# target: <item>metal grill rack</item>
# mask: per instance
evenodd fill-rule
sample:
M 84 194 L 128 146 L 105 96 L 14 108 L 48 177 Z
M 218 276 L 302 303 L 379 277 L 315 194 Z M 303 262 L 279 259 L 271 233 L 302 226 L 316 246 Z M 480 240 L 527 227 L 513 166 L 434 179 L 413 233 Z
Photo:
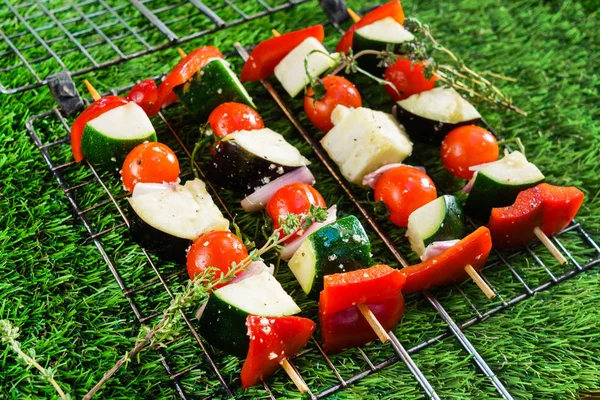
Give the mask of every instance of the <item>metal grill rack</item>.
M 391 332 L 392 343 L 387 345 L 371 344 L 331 357 L 324 354 L 317 340 L 312 340 L 304 351 L 293 360 L 300 374 L 310 386 L 309 398 L 323 398 L 399 361 L 404 361 L 413 379 L 404 383 L 415 387 L 431 398 L 438 398 L 435 387 L 412 359 L 412 355 L 442 340 L 456 340 L 469 355 L 501 398 L 512 399 L 511 394 L 463 332 L 467 328 L 516 303 L 595 266 L 600 262 L 600 248 L 576 221 L 552 239 L 569 260 L 568 267 L 557 270 L 543 248 L 533 245 L 517 251 L 507 252 L 494 251 L 482 273 L 484 278 L 497 294 L 498 301 L 489 302 L 480 295 L 470 282 L 425 293 L 424 297 L 410 296 L 407 300 L 407 317 L 419 310 L 435 321 L 433 328 L 404 321 Z M 30 118 L 27 127 L 34 141 L 67 197 L 76 216 L 81 220 L 89 241 L 94 243 L 129 302 L 138 322 L 149 325 L 168 304 L 174 292 L 188 277 L 181 268 L 161 261 L 129 241 L 127 231 L 128 222 L 124 206 L 126 202 L 116 173 L 98 171 L 85 162 L 83 166 L 70 160 L 69 123 L 58 108 Z M 240 390 L 231 358 L 215 352 L 203 343 L 190 316 L 183 314 L 188 330 L 159 351 L 162 363 L 180 397 L 184 399 L 195 397 L 208 398 L 241 396 L 247 393 Z M 311 157 L 319 163 L 315 167 L 328 171 L 346 197 L 345 201 L 363 216 L 371 235 L 381 240 L 390 258 L 401 265 L 406 265 L 404 244 L 388 235 L 388 229 L 373 218 L 360 196 L 348 185 L 328 158 L 313 134 L 296 116 L 301 114 L 290 102 L 284 101 L 270 82 L 265 82 L 263 91 L 258 85 L 252 93 L 260 100 L 279 110 L 279 114 L 266 119 L 267 126 L 279 117 L 286 117 L 292 129 L 286 137 L 304 140 L 315 150 Z M 180 157 L 190 157 L 191 143 L 185 138 L 192 128 L 176 120 L 176 108 L 171 115 L 168 109 L 155 124 L 159 137 L 173 148 Z M 294 390 L 285 377 L 278 373 L 266 382 L 260 392 L 274 398 L 285 396 L 286 390 Z M 225 214 L 230 217 L 239 210 L 239 206 L 230 202 L 210 187 L 211 193 Z M 447 311 L 443 304 L 449 297 L 462 299 L 465 308 Z M 192 359 L 177 356 L 183 346 L 194 349 L 197 356 Z M 437 170 L 432 173 L 441 192 L 451 192 L 452 188 L 435 178 L 444 171 Z M 324 382 L 315 382 L 310 375 L 317 370 L 331 378 Z M 344 363 L 352 359 L 357 366 L 351 370 L 344 370 Z M 418 328 L 423 334 L 411 336 L 410 331 Z M 241 57 L 246 55 L 245 49 L 236 47 Z M 402 333 L 402 345 L 394 333 Z M 182 171 L 184 176 L 190 176 L 191 171 Z M 531 269 L 542 274 L 530 275 Z
M 127 3 L 111 0 L 58 0 L 37 0 L 15 3 L 11 0 L 1 0 L 0 9 L 0 93 L 15 93 L 46 85 L 48 76 L 66 70 L 75 76 L 113 65 L 209 34 L 218 30 L 236 25 L 292 7 L 308 0 L 173 0 L 169 1 L 147 0 L 131 0 Z

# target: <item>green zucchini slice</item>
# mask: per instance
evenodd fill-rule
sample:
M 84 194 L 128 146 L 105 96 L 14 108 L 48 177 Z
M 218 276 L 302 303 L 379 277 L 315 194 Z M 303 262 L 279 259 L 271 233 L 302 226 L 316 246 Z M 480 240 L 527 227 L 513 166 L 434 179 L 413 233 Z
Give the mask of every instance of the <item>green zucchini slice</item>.
M 465 226 L 463 213 L 461 205 L 455 197 L 450 195 L 444 195 L 430 202 L 411 213 L 408 220 L 408 226 L 406 234 L 410 241 L 412 250 L 418 255 L 421 256 L 427 246 L 433 242 L 457 239 L 462 239 L 465 233 Z
M 298 281 L 304 292 L 311 298 L 318 298 L 319 294 L 323 288 L 323 277 L 330 274 L 353 271 L 357 269 L 366 268 L 371 265 L 371 252 L 369 239 L 359 220 L 353 216 L 347 216 L 321 228 L 309 236 L 299 248 L 289 262 L 288 266 Z

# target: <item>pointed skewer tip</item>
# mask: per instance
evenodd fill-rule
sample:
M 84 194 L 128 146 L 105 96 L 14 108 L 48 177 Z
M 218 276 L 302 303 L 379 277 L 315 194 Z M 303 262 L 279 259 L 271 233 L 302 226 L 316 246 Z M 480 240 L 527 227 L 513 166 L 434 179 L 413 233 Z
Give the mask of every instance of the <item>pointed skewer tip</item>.
M 271 31 L 273 36 L 276 37 L 282 36 L 281 35 L 276 29 L 272 29 Z
M 88 91 L 92 97 L 94 101 L 101 99 L 101 96 L 91 83 L 86 79 L 85 78 L 84 82 Z
M 361 17 L 353 10 L 351 8 L 347 8 L 347 11 L 349 15 L 351 18 L 355 23 L 360 21 Z

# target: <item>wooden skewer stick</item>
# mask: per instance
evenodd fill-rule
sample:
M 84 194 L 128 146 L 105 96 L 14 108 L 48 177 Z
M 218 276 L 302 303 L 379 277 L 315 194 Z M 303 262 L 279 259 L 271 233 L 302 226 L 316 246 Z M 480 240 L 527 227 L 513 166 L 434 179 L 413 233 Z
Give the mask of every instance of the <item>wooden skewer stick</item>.
M 182 59 L 186 57 L 188 55 L 180 48 L 177 49 L 177 50 L 179 54 Z
M 282 36 L 281 35 L 276 29 L 272 29 L 271 31 L 273 36 L 276 37 Z
M 491 301 L 496 295 L 487 284 L 474 268 L 469 264 L 467 264 L 464 269 L 478 286 Z
M 101 99 L 101 95 L 98 92 L 93 86 L 86 78 L 84 81 L 85 84 L 87 89 L 92 97 L 94 101 Z
M 347 8 L 347 11 L 351 18 L 355 23 L 359 21 L 360 21 L 361 17 L 354 11 L 351 8 Z
M 539 227 L 534 227 L 534 233 L 537 237 L 542 243 L 550 252 L 561 265 L 565 265 L 568 261 L 548 237 Z
M 370 309 L 366 304 L 360 304 L 356 306 L 363 316 L 377 335 L 381 343 L 385 343 L 391 340 L 387 332 Z
M 302 378 L 288 360 L 289 359 L 285 358 L 281 360 L 280 364 L 296 386 L 298 390 L 302 393 L 308 392 L 308 387 Z

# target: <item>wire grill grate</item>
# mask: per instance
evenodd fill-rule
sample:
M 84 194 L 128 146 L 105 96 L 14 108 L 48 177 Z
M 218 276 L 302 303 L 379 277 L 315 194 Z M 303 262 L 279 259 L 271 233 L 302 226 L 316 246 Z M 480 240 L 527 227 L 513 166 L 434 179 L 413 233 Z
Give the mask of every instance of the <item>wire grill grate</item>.
M 435 389 L 410 356 L 444 339 L 458 341 L 502 398 L 511 399 L 510 393 L 463 333 L 465 329 L 486 319 L 492 315 L 594 266 L 600 262 L 600 248 L 578 222 L 574 222 L 552 239 L 569 260 L 568 267 L 558 267 L 537 243 L 514 252 L 494 251 L 481 274 L 497 294 L 497 300 L 490 302 L 469 282 L 408 298 L 406 319 L 393 331 L 402 334 L 402 345 L 393 332 L 391 345 L 371 344 L 333 356 L 326 356 L 315 338 L 293 361 L 310 388 L 309 398 L 323 398 L 391 365 L 404 361 L 413 379 L 405 384 L 417 388 L 432 398 L 438 398 Z M 57 108 L 30 118 L 28 122 L 29 132 L 86 231 L 87 239 L 96 246 L 130 304 L 139 324 L 152 323 L 169 303 L 174 293 L 187 279 L 187 274 L 180 267 L 160 261 L 131 242 L 126 233 L 128 222 L 125 208 L 126 200 L 116 173 L 98 171 L 86 163 L 82 166 L 71 161 L 68 121 Z M 215 352 L 205 346 L 197 332 L 191 315 L 184 315 L 187 330 L 159 351 L 162 363 L 180 397 L 186 399 L 201 393 L 201 398 L 242 396 L 235 373 L 239 367 L 233 358 Z M 335 166 L 331 165 L 314 136 L 296 116 L 301 114 L 299 104 L 291 105 L 281 99 L 276 88 L 266 82 L 264 91 L 256 85 L 258 100 L 276 110 L 266 118 L 267 124 L 288 120 L 286 138 L 304 142 L 314 149 L 315 167 L 333 175 L 332 185 L 338 185 L 348 205 L 361 213 L 370 226 L 372 237 L 378 237 L 388 249 L 388 259 L 404 265 L 405 243 L 386 235 L 386 226 L 375 221 L 364 206 L 364 199 L 345 183 Z M 153 122 L 162 141 L 167 142 L 183 160 L 189 157 L 193 143 L 188 139 L 191 128 L 174 117 L 179 109 L 167 111 Z M 278 374 L 265 383 L 261 394 L 276 398 L 292 388 L 286 378 Z M 212 194 L 223 211 L 230 217 L 238 212 L 239 206 L 221 197 L 211 186 Z M 455 190 L 444 181 L 444 171 L 438 168 L 431 173 L 441 193 Z M 328 376 L 323 383 L 314 379 L 315 370 Z M 192 171 L 188 168 L 182 175 L 189 177 Z M 457 307 L 456 297 L 462 300 L 461 307 Z M 237 48 L 239 55 L 244 55 L 245 49 Z M 353 363 L 354 368 L 347 368 L 346 363 Z
M 11 0 L 1 0 L 0 9 L 0 93 L 15 93 L 45 85 L 49 76 L 67 69 L 74 76 L 113 65 L 200 37 L 213 32 L 274 13 L 294 6 L 308 0 L 194 0 L 184 1 L 132 0 L 128 3 L 112 0 L 85 0 L 78 2 L 70 0 L 51 1 L 43 0 L 15 3 Z

